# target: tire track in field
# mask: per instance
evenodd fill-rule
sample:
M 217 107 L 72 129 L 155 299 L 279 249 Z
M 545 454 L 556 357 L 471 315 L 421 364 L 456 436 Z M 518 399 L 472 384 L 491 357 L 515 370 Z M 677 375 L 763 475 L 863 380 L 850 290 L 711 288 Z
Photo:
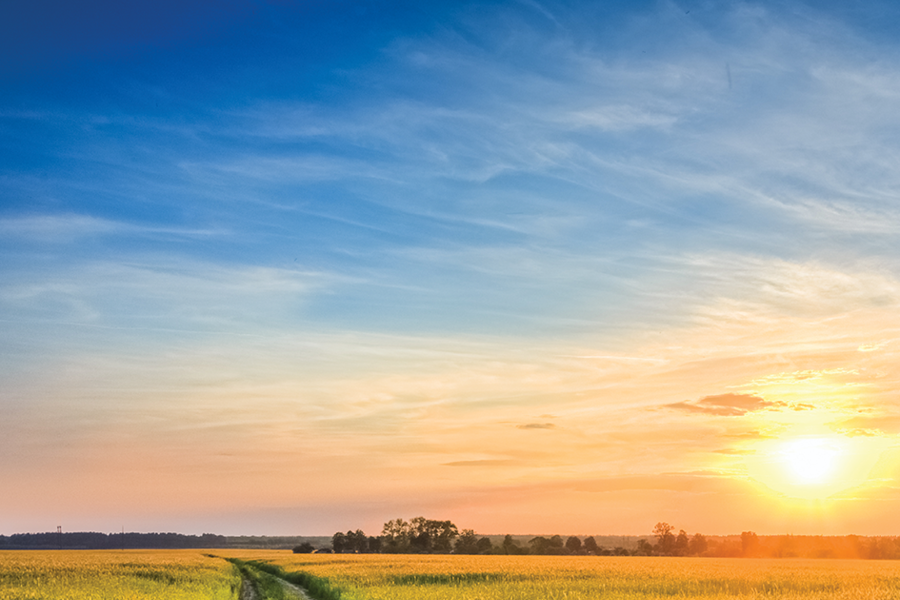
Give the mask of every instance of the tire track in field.
M 240 600 L 259 600 L 259 597 L 253 584 L 249 578 L 242 577 L 240 592 Z
M 241 585 L 239 595 L 239 600 L 269 600 L 266 598 L 262 598 L 256 584 L 257 577 L 252 570 L 250 566 L 239 559 L 225 559 L 237 566 L 241 573 Z M 314 600 L 304 588 L 288 581 L 271 572 L 261 572 L 264 576 L 276 581 L 281 586 L 285 600 Z

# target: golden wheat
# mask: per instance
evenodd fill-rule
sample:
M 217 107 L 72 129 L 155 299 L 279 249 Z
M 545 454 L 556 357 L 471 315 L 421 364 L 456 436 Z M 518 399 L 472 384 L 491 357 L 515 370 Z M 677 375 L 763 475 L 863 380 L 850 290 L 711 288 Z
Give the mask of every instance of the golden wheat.
M 900 596 L 900 564 L 887 561 L 834 560 L 600 557 L 498 556 L 322 555 L 294 555 L 271 551 L 242 556 L 279 565 L 287 571 L 301 571 L 325 578 L 342 591 L 342 600 L 584 600 L 601 598 L 615 600 L 653 600 L 687 598 L 710 600 L 897 600 Z
M 221 559 L 208 557 L 195 550 L 166 550 L 92 551 L 65 550 L 61 551 L 0 551 L 0 600 L 147 600 L 164 598 L 168 600 L 227 600 L 236 599 L 241 579 L 232 565 Z

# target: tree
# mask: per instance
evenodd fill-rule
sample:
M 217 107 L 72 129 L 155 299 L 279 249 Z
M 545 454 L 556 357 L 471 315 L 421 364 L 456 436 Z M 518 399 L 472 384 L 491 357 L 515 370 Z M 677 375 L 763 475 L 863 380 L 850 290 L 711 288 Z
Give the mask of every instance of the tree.
M 432 544 L 431 533 L 430 529 L 427 525 L 427 519 L 420 517 L 411 518 L 409 531 L 410 545 L 411 549 L 415 552 L 426 553 L 431 551 Z
M 708 550 L 708 544 L 706 539 L 701 533 L 696 533 L 691 539 L 689 543 L 689 554 L 697 556 L 702 554 Z
M 407 522 L 400 518 L 386 522 L 382 531 L 383 547 L 386 552 L 401 553 L 409 552 L 428 553 L 434 552 L 443 553 L 449 553 L 453 547 L 453 541 L 459 535 L 456 526 L 450 521 L 430 520 L 420 516 Z
M 476 545 L 476 549 L 478 554 L 491 554 L 494 549 L 489 537 L 483 537 L 478 540 Z
M 656 551 L 660 554 L 667 555 L 671 555 L 674 549 L 675 537 L 672 533 L 675 527 L 665 522 L 658 522 L 653 530 L 653 534 L 657 539 Z
M 565 545 L 566 549 L 572 554 L 580 554 L 582 551 L 582 542 L 577 536 L 571 536 L 567 538 Z
M 411 545 L 420 552 L 449 553 L 452 549 L 454 540 L 458 535 L 457 527 L 449 520 L 442 521 L 425 519 L 424 517 L 416 517 L 410 521 L 410 529 Z
M 410 524 L 401 518 L 387 521 L 383 526 L 382 535 L 384 552 L 392 553 L 404 553 L 409 551 L 410 539 Z
M 455 553 L 460 554 L 477 554 L 478 552 L 477 543 L 478 545 L 478 539 L 474 531 L 470 529 L 463 529 L 455 543 Z
M 650 556 L 653 552 L 653 546 L 645 539 L 639 539 L 637 542 L 637 548 L 635 551 L 635 556 Z
M 501 547 L 504 554 L 511 555 L 517 555 L 522 553 L 522 549 L 520 548 L 518 544 L 511 535 L 507 534 L 504 539 Z
M 538 536 L 529 540 L 529 545 L 531 546 L 531 550 L 532 554 L 540 555 L 550 553 L 548 552 L 550 545 L 548 539 L 542 536 Z
M 345 534 L 344 549 L 345 552 L 364 553 L 368 551 L 368 538 L 362 530 L 357 529 L 356 531 L 349 531 Z
M 450 553 L 451 551 L 454 539 L 458 536 L 457 526 L 447 519 L 443 521 L 428 521 L 429 524 L 432 529 L 433 543 L 433 548 L 435 552 L 446 553 Z
M 757 534 L 751 531 L 741 532 L 741 543 L 743 556 L 753 556 L 757 554 L 759 549 L 759 542 Z
M 304 542 L 296 546 L 292 549 L 293 553 L 303 554 L 308 553 L 312 553 L 315 549 L 311 543 L 307 542 Z
M 600 550 L 593 536 L 589 536 L 584 540 L 582 545 L 584 550 L 588 553 L 593 554 L 598 554 Z
M 686 556 L 688 553 L 689 543 L 689 539 L 687 534 L 683 529 L 680 530 L 678 535 L 675 539 L 674 546 L 674 551 L 673 553 L 677 556 Z
M 411 537 L 409 546 L 411 550 L 416 553 L 430 553 L 432 549 L 432 541 L 429 532 L 425 531 L 422 531 Z
M 341 532 L 338 532 L 333 535 L 332 540 L 332 548 L 335 553 L 341 553 L 345 551 L 346 547 L 346 538 L 345 534 Z

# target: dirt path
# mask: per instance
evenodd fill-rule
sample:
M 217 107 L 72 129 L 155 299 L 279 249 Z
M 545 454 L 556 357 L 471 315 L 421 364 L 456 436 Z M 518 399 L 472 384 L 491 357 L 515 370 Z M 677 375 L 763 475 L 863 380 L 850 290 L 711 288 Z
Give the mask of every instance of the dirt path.
M 255 589 L 250 580 L 246 578 L 242 578 L 242 582 L 240 592 L 240 600 L 259 600 L 258 595 Z
M 241 572 L 242 577 L 239 598 L 239 600 L 262 600 L 253 583 L 253 580 L 247 576 L 249 566 L 239 561 L 235 562 Z M 273 574 L 265 574 L 264 577 L 270 577 L 275 580 L 283 587 L 285 600 L 313 600 L 303 588 L 287 581 Z

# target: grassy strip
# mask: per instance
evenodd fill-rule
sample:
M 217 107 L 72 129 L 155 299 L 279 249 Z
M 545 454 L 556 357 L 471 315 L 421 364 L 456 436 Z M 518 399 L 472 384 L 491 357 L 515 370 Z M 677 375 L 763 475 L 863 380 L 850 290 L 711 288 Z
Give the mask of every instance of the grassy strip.
M 257 561 L 246 562 L 235 558 L 227 558 L 228 561 L 235 565 L 240 572 L 243 578 L 249 581 L 254 588 L 260 600 L 285 600 L 284 588 L 279 581 L 277 576 L 260 569 Z
M 246 565 L 272 576 L 282 579 L 305 589 L 309 596 L 315 600 L 341 600 L 341 590 L 332 586 L 327 578 L 317 576 L 304 572 L 286 572 L 282 567 L 261 561 L 247 561 Z

